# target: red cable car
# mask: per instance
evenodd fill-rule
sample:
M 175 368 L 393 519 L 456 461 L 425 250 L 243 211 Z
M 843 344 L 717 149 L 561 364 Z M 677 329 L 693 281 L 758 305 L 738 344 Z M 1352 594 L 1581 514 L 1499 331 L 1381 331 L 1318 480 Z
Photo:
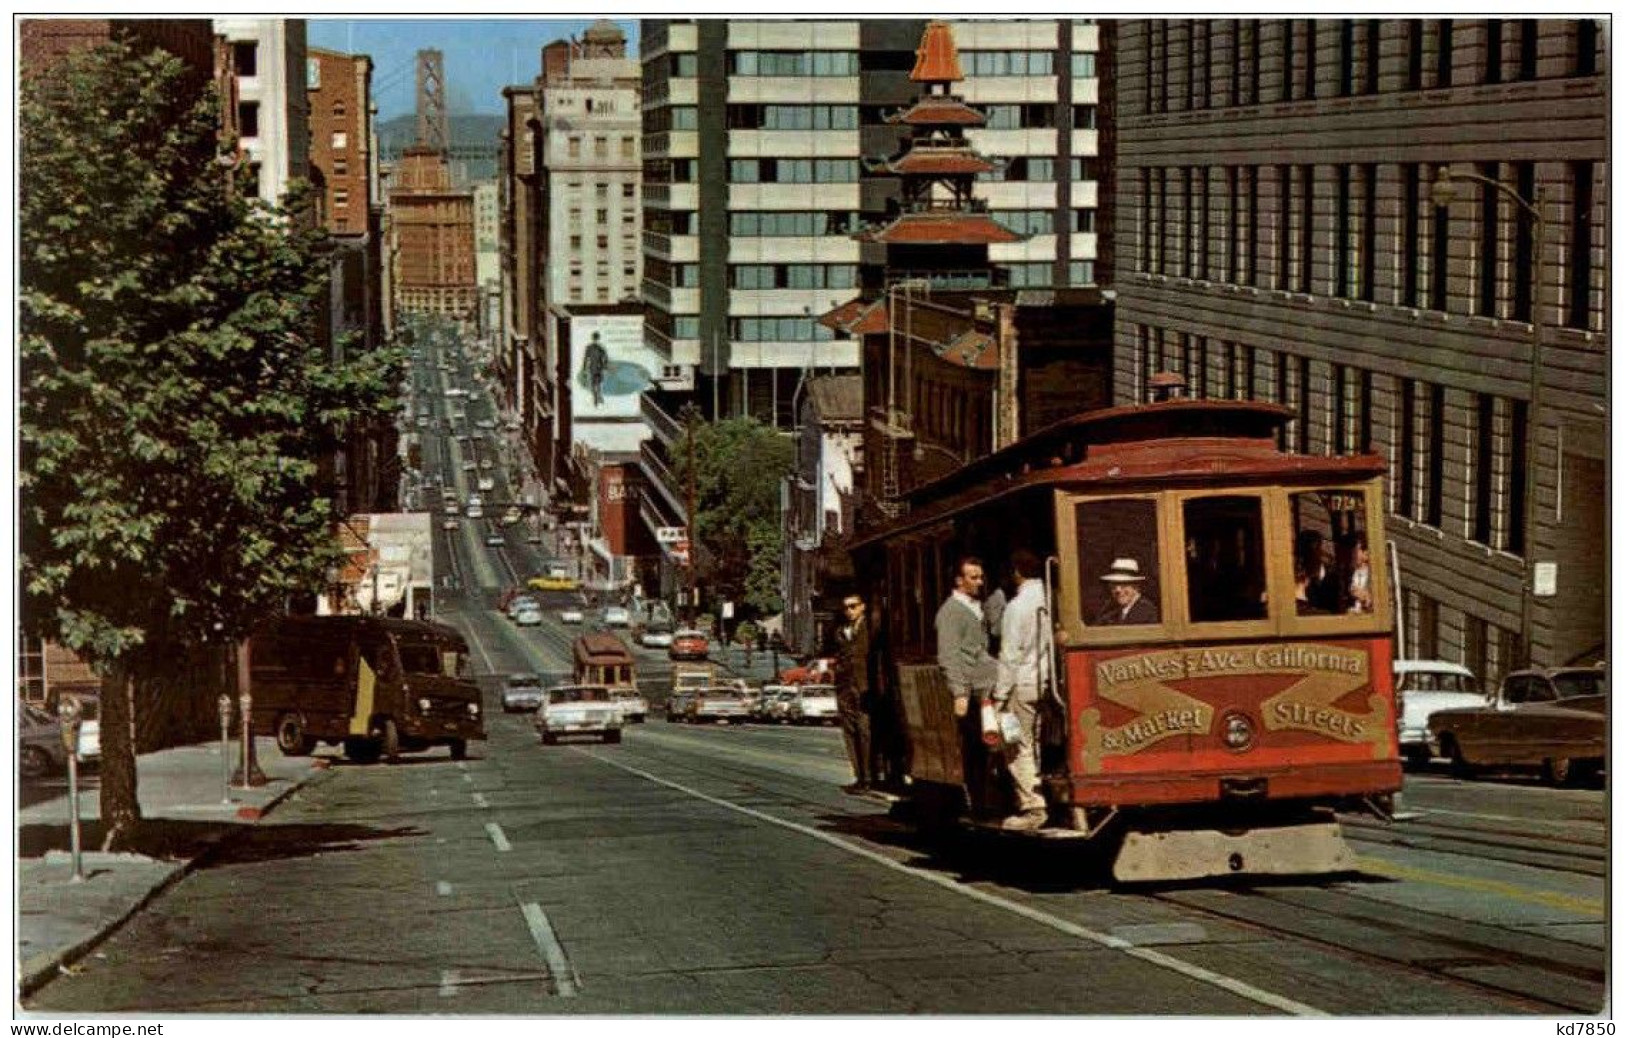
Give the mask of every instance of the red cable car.
M 1383 459 L 1375 455 L 1328 457 L 1284 453 L 1276 438 L 1292 411 L 1266 402 L 1174 400 L 1095 411 L 1054 425 L 911 493 L 907 512 L 853 547 L 887 652 L 905 746 L 906 795 L 922 819 L 988 825 L 1008 811 L 1007 781 L 988 774 L 972 731 L 957 719 L 935 655 L 934 615 L 966 556 L 982 561 L 989 591 L 1008 578 L 1011 553 L 1025 547 L 1044 561 L 1047 645 L 1043 653 L 1037 752 L 1049 823 L 1029 835 L 1115 841 L 1114 874 L 1122 881 L 1183 879 L 1234 873 L 1314 874 L 1353 869 L 1333 811 L 1355 809 L 1386 816 L 1401 784 L 1392 675 L 1392 594 L 1384 549 Z

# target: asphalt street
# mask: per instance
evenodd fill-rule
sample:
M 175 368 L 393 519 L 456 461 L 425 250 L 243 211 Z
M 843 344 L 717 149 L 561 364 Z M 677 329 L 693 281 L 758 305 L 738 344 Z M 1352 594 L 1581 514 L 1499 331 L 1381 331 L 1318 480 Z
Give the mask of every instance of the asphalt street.
M 1349 829 L 1361 862 L 1359 875 L 1317 881 L 1126 890 L 1112 886 L 1092 849 L 969 833 L 923 835 L 876 803 L 839 792 L 850 777 L 838 732 L 825 728 L 668 725 L 656 710 L 617 745 L 577 742 L 543 747 L 527 715 L 501 713 L 497 691 L 506 673 L 567 671 L 573 629 L 557 621 L 565 596 L 548 598 L 542 627 L 519 629 L 494 609 L 499 590 L 555 549 L 526 542 L 524 528 L 467 522 L 437 543 L 437 567 L 456 578 L 437 597 L 437 616 L 467 633 L 485 692 L 488 739 L 460 763 L 438 750 L 389 765 L 353 766 L 325 747 L 333 766 L 131 921 L 75 972 L 44 987 L 26 1008 L 48 1011 L 147 1013 L 694 1014 L 1482 1015 L 1595 1011 L 1605 996 L 1606 798 L 1601 790 L 1553 790 L 1519 780 L 1459 781 L 1439 771 L 1410 776 L 1406 804 L 1418 819 Z M 670 665 L 659 652 L 637 649 L 642 679 L 658 689 Z M 436 456 L 461 494 L 465 475 L 457 452 Z M 488 529 L 503 534 L 501 547 L 485 546 Z

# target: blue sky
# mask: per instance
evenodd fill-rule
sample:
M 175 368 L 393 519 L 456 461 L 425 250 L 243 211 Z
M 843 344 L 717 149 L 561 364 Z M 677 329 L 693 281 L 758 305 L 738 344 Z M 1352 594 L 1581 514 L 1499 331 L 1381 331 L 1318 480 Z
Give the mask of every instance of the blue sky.
M 499 114 L 505 110 L 500 93 L 503 86 L 531 81 L 539 72 L 540 48 L 550 41 L 583 33 L 593 20 L 470 19 L 466 20 L 330 19 L 307 19 L 308 45 L 370 55 L 374 63 L 374 89 L 380 121 L 414 112 L 416 83 L 416 52 L 435 47 L 443 52 L 448 110 L 453 114 L 472 113 Z M 637 22 L 631 18 L 617 21 L 628 37 L 628 56 L 637 56 Z

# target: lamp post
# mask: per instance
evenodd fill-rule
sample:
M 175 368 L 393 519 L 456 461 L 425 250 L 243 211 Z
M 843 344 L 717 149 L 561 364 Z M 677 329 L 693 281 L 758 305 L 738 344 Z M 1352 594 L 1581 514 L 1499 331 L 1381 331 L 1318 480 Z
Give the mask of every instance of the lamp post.
M 1530 384 L 1528 406 L 1522 435 L 1527 446 L 1530 470 L 1538 456 L 1538 433 L 1543 381 L 1542 363 L 1544 260 L 1544 194 L 1538 181 L 1534 184 L 1533 199 L 1527 199 L 1507 185 L 1495 179 L 1469 171 L 1453 171 L 1448 164 L 1440 164 L 1429 193 L 1433 206 L 1447 208 L 1457 198 L 1456 179 L 1469 180 L 1494 188 L 1531 216 L 1534 266 L 1531 296 Z M 1535 480 L 1532 470 L 1525 482 L 1522 509 L 1524 571 L 1520 638 L 1523 666 L 1533 663 L 1534 561 L 1536 510 Z

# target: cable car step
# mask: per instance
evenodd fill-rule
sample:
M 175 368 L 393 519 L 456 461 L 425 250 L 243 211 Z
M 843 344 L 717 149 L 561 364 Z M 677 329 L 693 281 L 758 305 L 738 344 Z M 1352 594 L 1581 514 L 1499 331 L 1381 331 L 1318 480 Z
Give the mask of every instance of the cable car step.
M 1113 866 L 1114 879 L 1125 883 L 1185 880 L 1230 875 L 1311 875 L 1354 871 L 1355 857 L 1343 839 L 1339 825 L 1331 821 L 1264 827 L 1238 832 L 1203 829 L 1126 832 Z

